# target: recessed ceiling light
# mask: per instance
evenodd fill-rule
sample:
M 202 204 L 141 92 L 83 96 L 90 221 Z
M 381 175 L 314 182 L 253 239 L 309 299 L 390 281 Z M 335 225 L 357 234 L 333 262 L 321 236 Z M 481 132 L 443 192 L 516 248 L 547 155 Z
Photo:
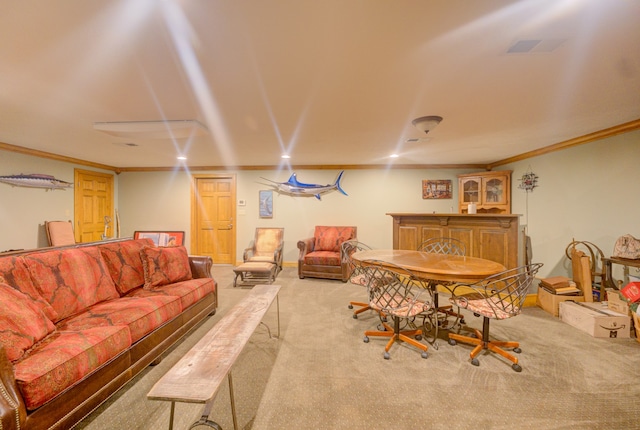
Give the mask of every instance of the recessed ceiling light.
M 178 156 L 177 159 L 180 160 L 187 160 L 187 157 L 185 156 Z
M 397 158 L 400 156 L 397 154 L 392 154 L 391 153 L 390 158 Z
M 283 159 L 289 159 L 291 158 L 290 155 L 286 154 L 284 154 L 280 157 Z

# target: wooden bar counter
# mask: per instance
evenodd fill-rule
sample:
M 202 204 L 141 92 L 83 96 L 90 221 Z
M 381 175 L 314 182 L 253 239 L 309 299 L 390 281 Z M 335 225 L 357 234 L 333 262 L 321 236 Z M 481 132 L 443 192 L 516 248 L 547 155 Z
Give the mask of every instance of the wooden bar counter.
M 456 214 L 386 213 L 393 218 L 393 249 L 416 250 L 421 243 L 427 239 L 434 237 L 449 237 L 460 240 L 466 244 L 466 256 L 482 258 L 500 263 L 508 269 L 518 267 L 519 237 L 519 214 Z

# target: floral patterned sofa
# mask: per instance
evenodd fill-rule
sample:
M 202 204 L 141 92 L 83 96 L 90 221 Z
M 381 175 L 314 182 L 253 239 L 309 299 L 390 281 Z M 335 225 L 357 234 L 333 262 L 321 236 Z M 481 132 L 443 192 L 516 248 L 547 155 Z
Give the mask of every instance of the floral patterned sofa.
M 357 227 L 353 226 L 316 226 L 314 232 L 314 236 L 299 241 L 297 245 L 300 250 L 298 262 L 298 273 L 300 279 L 308 277 L 342 280 L 344 283 L 349 279 L 349 266 L 341 260 L 341 245 L 343 242 L 357 238 Z
M 207 316 L 214 314 L 217 306 L 217 285 L 211 274 L 211 258 L 188 256 L 185 247 L 157 248 L 150 239 L 125 239 L 17 252 L 0 255 L 0 429 L 27 429 L 70 428 L 147 366 L 159 360 L 161 354 Z

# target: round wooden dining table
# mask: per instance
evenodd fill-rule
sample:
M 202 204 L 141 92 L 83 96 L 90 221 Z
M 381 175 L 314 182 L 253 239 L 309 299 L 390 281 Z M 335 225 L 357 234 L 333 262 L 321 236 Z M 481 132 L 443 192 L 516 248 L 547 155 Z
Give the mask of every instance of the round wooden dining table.
M 451 283 L 472 283 L 506 270 L 502 264 L 489 260 L 473 257 L 444 254 L 427 253 L 422 251 L 387 249 L 375 249 L 359 251 L 352 254 L 351 259 L 361 262 L 368 260 L 375 260 L 400 266 L 410 271 L 420 278 Z

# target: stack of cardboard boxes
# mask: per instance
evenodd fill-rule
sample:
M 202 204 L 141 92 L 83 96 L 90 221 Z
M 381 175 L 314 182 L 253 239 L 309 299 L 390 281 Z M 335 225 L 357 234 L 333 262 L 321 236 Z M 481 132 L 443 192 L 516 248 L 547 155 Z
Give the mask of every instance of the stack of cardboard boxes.
M 620 290 L 607 289 L 608 308 L 617 312 L 632 317 L 635 328 L 636 336 L 636 340 L 640 343 L 640 317 L 638 312 L 640 312 L 640 282 L 635 281 L 628 284 Z
M 585 298 L 581 289 L 577 288 L 577 284 L 569 278 L 562 276 L 553 277 L 542 279 L 539 284 L 537 300 L 537 305 L 546 311 L 557 317 L 559 316 L 559 303 L 566 301 L 584 302 Z
M 621 306 L 615 308 L 620 303 L 614 300 L 610 308 L 607 302 L 600 302 L 600 290 L 595 294 L 593 287 L 590 260 L 584 253 L 573 249 L 571 257 L 573 280 L 565 277 L 559 276 L 543 279 L 539 285 L 537 303 L 543 309 L 559 318 L 564 322 L 595 337 L 620 338 L 629 338 L 631 333 L 631 321 L 629 309 Z M 640 290 L 637 298 L 640 300 Z

